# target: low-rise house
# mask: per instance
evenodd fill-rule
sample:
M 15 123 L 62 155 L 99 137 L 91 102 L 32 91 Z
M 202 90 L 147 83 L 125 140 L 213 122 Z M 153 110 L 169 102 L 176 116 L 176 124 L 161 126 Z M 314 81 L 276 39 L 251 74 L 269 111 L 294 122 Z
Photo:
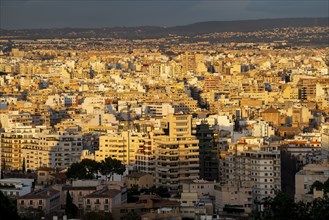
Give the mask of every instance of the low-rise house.
M 135 187 L 138 187 L 138 189 L 147 189 L 152 187 L 153 185 L 154 187 L 154 180 L 153 175 L 152 175 L 148 173 L 136 172 L 134 172 L 126 176 L 125 177 L 125 183 L 128 189 Z
M 297 173 L 296 172 L 295 179 L 295 186 L 296 190 L 295 195 L 295 200 L 296 202 L 300 201 L 304 201 L 309 202 L 316 198 L 325 196 L 322 190 L 318 190 L 314 189 L 312 191 L 312 186 L 315 181 L 318 181 L 323 183 L 329 179 L 329 165 L 327 161 L 326 160 L 321 164 L 308 164 L 303 167 L 304 168 Z
M 26 210 L 30 208 L 42 210 L 43 211 L 45 215 L 58 212 L 60 209 L 60 192 L 51 188 L 47 188 L 41 190 L 35 191 L 20 197 L 17 200 L 17 206 L 18 212 L 21 216 L 22 215 L 26 212 Z
M 83 199 L 83 208 L 85 213 L 94 211 L 95 212 L 112 212 L 112 210 L 113 206 L 120 205 L 122 201 L 121 200 L 121 191 L 116 189 L 108 189 L 106 186 L 102 189 L 94 192 L 88 195 L 86 195 Z

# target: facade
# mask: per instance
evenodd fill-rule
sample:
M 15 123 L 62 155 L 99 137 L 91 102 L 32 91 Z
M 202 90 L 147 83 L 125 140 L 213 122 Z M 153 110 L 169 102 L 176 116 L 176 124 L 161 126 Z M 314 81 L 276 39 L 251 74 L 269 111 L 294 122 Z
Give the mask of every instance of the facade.
M 143 138 L 143 145 L 139 147 L 136 153 L 136 162 L 135 166 L 137 171 L 146 173 L 150 173 L 153 174 L 155 170 L 155 151 L 153 141 L 153 134 L 150 132 L 148 132 L 148 135 Z
M 58 212 L 60 209 L 60 192 L 51 188 L 48 188 L 36 191 L 35 191 L 18 198 L 17 201 L 17 205 L 18 213 L 23 216 L 25 212 L 28 208 L 32 208 L 42 210 L 46 215 L 52 213 Z
M 136 187 L 139 189 L 146 189 L 150 188 L 154 186 L 154 178 L 152 174 L 146 173 L 136 172 L 134 172 L 124 177 L 125 181 L 125 183 L 128 189 L 135 187 Z
M 25 145 L 22 149 L 22 155 L 25 159 L 26 169 L 35 170 L 41 167 L 66 168 L 70 166 L 72 163 L 80 161 L 80 158 L 82 150 L 82 135 L 76 133 L 68 132 L 56 132 L 52 133 L 41 133 L 35 138 L 33 143 L 29 145 Z
M 121 191 L 119 190 L 113 189 L 109 189 L 105 187 L 105 188 L 93 192 L 83 197 L 83 208 L 84 212 L 93 212 L 91 211 L 98 212 L 111 212 L 112 214 L 113 207 L 121 204 L 122 203 L 121 198 Z
M 253 123 L 252 135 L 256 137 L 270 137 L 275 135 L 275 132 L 272 126 L 270 126 L 268 122 L 264 121 L 259 121 L 254 124 Z
M 263 199 L 269 196 L 273 197 L 275 195 L 275 191 L 281 189 L 281 176 L 280 155 L 279 146 L 276 144 L 261 143 L 247 144 L 247 140 L 243 140 L 235 144 L 230 146 L 229 153 L 225 155 L 221 161 L 221 166 L 222 172 L 221 181 L 223 186 L 234 186 L 248 189 L 252 191 L 252 199 L 254 204 L 261 203 Z
M 33 185 L 34 179 L 14 178 L 7 178 L 5 179 L 0 179 L 0 191 L 5 195 L 12 198 L 17 198 L 21 196 L 23 196 L 29 193 L 33 190 Z
M 108 157 L 119 160 L 124 164 L 133 166 L 136 162 L 136 154 L 139 148 L 143 146 L 143 138 L 142 134 L 138 133 L 134 133 L 131 131 L 122 131 L 124 132 L 110 134 L 102 136 L 100 136 L 99 143 L 100 143 L 99 150 L 95 150 L 96 161 L 101 161 Z
M 200 168 L 200 177 L 201 179 L 210 180 L 218 180 L 219 168 L 219 141 L 218 136 L 216 133 L 216 131 L 207 124 L 201 124 L 196 126 L 196 137 L 198 138 L 199 142 L 199 154 L 200 162 L 199 160 Z
M 6 169 L 15 170 L 23 170 L 23 158 L 25 158 L 22 152 L 25 147 L 34 145 L 36 140 L 36 136 L 40 133 L 40 128 L 32 128 L 32 126 L 18 126 L 14 128 L 5 128 L 5 131 L 1 135 L 1 154 L 2 152 L 1 162 L 2 168 Z M 25 163 L 28 161 L 25 159 Z
M 83 210 L 84 208 L 84 197 L 92 193 L 97 190 L 101 189 L 103 187 L 96 183 L 89 183 L 84 181 L 84 183 L 80 182 L 73 182 L 72 186 L 63 186 L 61 189 L 61 195 L 62 201 L 61 199 L 61 204 L 65 204 L 65 200 L 67 191 L 69 191 L 70 195 L 71 195 L 72 201 L 78 208 L 78 209 Z
M 329 179 L 329 168 L 328 161 L 324 160 L 322 164 L 308 164 L 301 169 L 295 176 L 295 186 L 296 190 L 295 195 L 295 200 L 296 202 L 301 201 L 306 201 L 308 202 L 313 200 L 314 198 L 323 196 L 323 191 L 322 194 L 318 192 L 317 193 L 315 189 L 312 193 L 311 191 L 311 187 L 312 185 L 315 181 L 319 181 L 323 183 Z
M 169 192 L 174 195 L 180 191 L 182 186 L 182 182 L 188 180 L 193 180 L 199 177 L 199 149 L 198 144 L 199 142 L 196 137 L 191 134 L 191 115 L 182 115 L 178 114 L 176 115 L 171 115 L 161 120 L 161 126 L 158 135 L 154 135 L 154 143 L 156 151 L 155 153 L 156 157 L 155 176 L 155 183 L 157 187 L 163 186 L 168 188 Z

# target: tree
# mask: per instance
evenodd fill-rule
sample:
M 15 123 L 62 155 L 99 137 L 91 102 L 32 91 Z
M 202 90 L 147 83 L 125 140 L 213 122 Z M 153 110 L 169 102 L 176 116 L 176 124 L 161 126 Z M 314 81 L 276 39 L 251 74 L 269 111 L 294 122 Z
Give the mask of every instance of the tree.
M 65 215 L 66 214 L 68 218 L 75 218 L 77 216 L 78 210 L 77 206 L 73 203 L 73 200 L 69 192 L 69 191 L 68 189 L 66 196 Z
M 118 160 L 109 157 L 107 158 L 101 162 L 97 162 L 93 160 L 87 159 L 82 160 L 81 162 L 73 163 L 68 169 L 67 174 L 67 178 L 78 179 L 93 179 L 97 178 L 99 171 L 102 175 L 106 175 L 107 179 L 110 179 L 113 175 L 115 173 L 122 175 L 126 169 L 124 165 Z
M 121 161 L 117 160 L 118 159 L 113 159 L 110 157 L 106 158 L 102 161 L 100 165 L 100 172 L 101 174 L 106 176 L 107 179 L 111 179 L 111 178 L 115 173 L 118 174 L 122 175 L 125 171 L 126 170 L 125 165 L 122 164 Z
M 10 199 L 1 192 L 3 191 L 0 191 L 0 212 L 2 217 L 6 217 L 6 219 L 20 219 L 17 213 L 17 207 L 15 203 Z
M 310 192 L 309 193 L 313 194 L 314 187 L 316 190 L 323 190 L 324 186 L 324 184 L 323 183 L 319 181 L 315 181 L 311 186 L 310 188 Z
M 25 158 L 23 158 L 22 171 L 24 174 L 26 171 L 26 165 Z
M 264 200 L 265 208 L 264 212 L 262 214 L 258 213 L 254 213 L 254 217 L 257 219 L 272 220 L 290 219 L 307 220 L 322 220 L 329 219 L 329 200 L 328 196 L 324 196 L 324 198 L 319 198 L 315 199 L 311 202 L 302 202 L 294 203 L 292 199 L 290 199 L 288 195 L 279 191 L 273 199 L 269 197 Z
M 292 199 L 285 193 L 281 192 L 277 192 L 275 197 L 273 198 L 269 198 L 264 200 L 265 204 L 266 204 L 264 214 L 264 219 L 294 219 L 295 215 L 296 205 Z
M 99 163 L 93 160 L 87 159 L 85 159 L 80 162 L 76 163 L 73 163 L 68 169 L 67 174 L 66 174 L 68 178 L 79 179 L 94 179 L 97 175 L 99 168 Z
M 84 159 L 80 162 L 81 164 L 82 165 L 83 165 L 86 170 L 86 175 L 94 178 L 96 177 L 97 178 L 98 171 L 100 166 L 100 164 L 94 160 L 88 159 Z
M 324 193 L 329 193 L 329 177 L 324 183 L 323 185 Z

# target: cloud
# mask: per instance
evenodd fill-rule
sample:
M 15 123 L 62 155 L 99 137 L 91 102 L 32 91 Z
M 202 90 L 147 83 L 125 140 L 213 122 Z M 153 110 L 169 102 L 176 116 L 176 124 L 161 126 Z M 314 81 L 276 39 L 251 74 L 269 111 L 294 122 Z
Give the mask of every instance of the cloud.
M 13 29 L 32 28 L 73 27 L 101 27 L 124 26 L 152 25 L 169 26 L 188 24 L 201 21 L 218 20 L 236 20 L 266 18 L 281 17 L 309 17 L 328 16 L 328 0 L 314 0 L 222 0 L 142 0 L 69 0 L 45 0 L 41 1 L 29 0 L 18 1 L 14 0 L 0 0 L 1 7 L 0 10 L 0 27 Z

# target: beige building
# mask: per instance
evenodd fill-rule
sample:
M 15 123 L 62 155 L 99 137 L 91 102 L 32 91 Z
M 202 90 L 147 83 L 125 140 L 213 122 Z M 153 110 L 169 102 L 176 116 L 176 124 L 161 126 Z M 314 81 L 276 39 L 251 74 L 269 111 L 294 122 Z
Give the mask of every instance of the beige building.
M 23 148 L 29 146 L 33 146 L 35 143 L 36 137 L 40 132 L 40 128 L 33 128 L 30 126 L 18 126 L 14 128 L 5 128 L 5 132 L 1 133 L 1 153 L 2 155 L 1 160 L 1 164 L 2 168 L 14 170 L 22 170 L 24 157 L 23 153 Z M 27 159 L 24 160 L 27 162 Z
M 318 197 L 323 197 L 323 191 L 322 193 L 315 190 L 314 192 L 310 192 L 312 184 L 316 181 L 319 181 L 323 183 L 329 179 L 329 168 L 328 161 L 324 160 L 322 164 L 308 164 L 303 167 L 304 168 L 297 173 L 296 172 L 295 179 L 295 200 L 296 202 L 301 201 L 305 201 L 309 202 Z
M 183 181 L 197 179 L 199 176 L 199 149 L 198 144 L 199 142 L 196 137 L 191 134 L 192 127 L 191 119 L 191 115 L 184 115 L 179 114 L 175 115 L 171 115 L 161 120 L 161 124 L 160 129 L 154 137 L 154 143 L 156 151 L 155 182 L 157 187 L 162 186 L 168 188 L 169 192 L 173 195 L 179 192 L 181 189 Z
M 122 203 L 121 198 L 121 191 L 116 189 L 108 189 L 107 187 L 104 188 L 93 192 L 83 197 L 83 206 L 84 212 L 111 212 L 112 214 L 113 207 L 121 204 Z
M 72 185 L 63 185 L 65 186 L 58 185 L 58 190 L 60 190 L 61 194 L 61 204 L 64 205 L 67 192 L 68 191 L 69 191 L 72 201 L 80 210 L 84 209 L 84 197 L 94 192 L 95 191 L 102 189 L 104 186 L 100 184 L 100 182 L 96 180 L 77 180 L 79 181 L 74 181 L 73 180 Z
M 119 160 L 123 163 L 127 165 L 134 165 L 136 161 L 136 154 L 139 148 L 143 146 L 143 135 L 139 133 L 134 133 L 131 131 L 121 131 L 123 132 L 108 134 L 100 137 L 99 142 L 99 150 L 95 150 L 96 161 L 101 161 L 108 157 Z
M 80 161 L 80 158 L 82 150 L 82 135 L 74 133 L 68 132 L 46 132 L 37 135 L 34 140 L 32 144 L 24 145 L 22 149 L 22 155 L 25 159 L 26 169 L 35 170 L 41 167 L 66 168 L 70 166 L 72 163 Z
M 138 189 L 146 189 L 150 188 L 154 186 L 154 178 L 152 174 L 138 172 L 134 172 L 124 177 L 125 183 L 128 189 L 135 187 L 138 187 Z
M 25 211 L 29 208 L 39 209 L 43 211 L 46 215 L 52 213 L 54 213 L 60 210 L 60 192 L 51 188 L 48 188 L 44 189 L 32 192 L 17 199 L 17 206 L 18 212 L 20 215 L 24 215 Z

